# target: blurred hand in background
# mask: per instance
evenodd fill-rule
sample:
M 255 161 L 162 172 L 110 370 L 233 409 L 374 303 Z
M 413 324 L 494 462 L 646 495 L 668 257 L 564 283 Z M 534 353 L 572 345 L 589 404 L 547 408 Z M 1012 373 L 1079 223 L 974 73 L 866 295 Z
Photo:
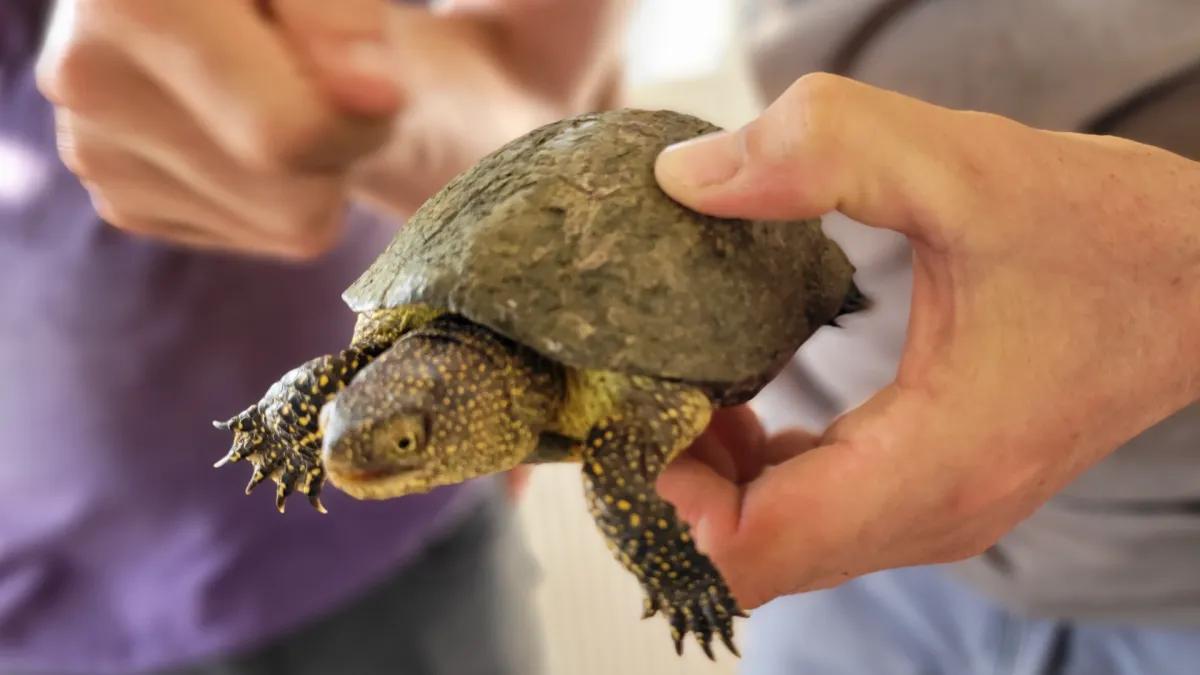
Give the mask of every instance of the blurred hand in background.
M 38 66 L 39 88 L 55 105 L 61 159 L 83 180 L 104 220 L 123 230 L 194 246 L 297 259 L 311 258 L 330 248 L 339 237 L 342 213 L 351 194 L 405 216 L 452 177 L 502 143 L 544 122 L 601 105 L 617 78 L 617 49 L 606 47 L 629 11 L 622 3 L 597 0 L 575 3 L 520 0 L 450 4 L 441 12 L 379 0 L 278 0 L 255 3 L 233 0 L 166 4 L 152 0 L 58 3 Z

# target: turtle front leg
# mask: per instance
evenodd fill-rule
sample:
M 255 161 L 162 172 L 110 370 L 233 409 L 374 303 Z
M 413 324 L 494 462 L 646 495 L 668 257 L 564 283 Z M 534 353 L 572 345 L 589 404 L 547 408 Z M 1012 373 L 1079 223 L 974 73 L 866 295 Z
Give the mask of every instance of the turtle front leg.
M 645 619 L 661 611 L 669 621 L 677 653 L 681 654 L 685 633 L 692 632 L 707 656 L 714 660 L 711 644 L 714 631 L 733 654 L 739 655 L 733 643 L 733 618 L 744 615 L 719 571 L 694 545 L 688 526 L 678 518 L 674 507 L 659 496 L 654 483 L 664 467 L 705 429 L 712 413 L 709 398 L 696 388 L 632 376 L 613 413 L 596 424 L 589 435 L 583 458 L 585 493 L 592 514 L 609 547 L 623 566 L 637 577 L 645 593 Z
M 375 355 L 376 350 L 351 347 L 336 354 L 319 357 L 289 371 L 270 387 L 259 401 L 229 420 L 213 423 L 218 429 L 231 429 L 234 434 L 232 448 L 215 466 L 247 459 L 255 469 L 245 492 L 249 494 L 268 477 L 277 483 L 276 505 L 280 513 L 284 511 L 286 497 L 297 491 L 308 496 L 311 504 L 319 511 L 325 512 L 319 498 L 326 474 L 320 458 L 322 439 L 318 416 L 323 405 L 332 400 Z

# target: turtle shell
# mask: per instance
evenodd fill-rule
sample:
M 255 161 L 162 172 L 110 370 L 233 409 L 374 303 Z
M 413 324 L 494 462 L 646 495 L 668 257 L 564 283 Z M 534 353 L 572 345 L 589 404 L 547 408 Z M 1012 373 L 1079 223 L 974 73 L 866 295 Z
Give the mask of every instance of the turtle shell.
M 665 195 L 654 178 L 655 157 L 668 145 L 720 129 L 705 121 L 679 112 L 623 109 L 571 117 L 543 126 L 506 144 L 451 181 L 415 212 L 379 257 L 344 293 L 344 301 L 357 312 L 419 304 L 444 308 L 490 328 L 568 366 L 621 371 L 703 384 L 719 398 L 746 400 L 776 375 L 807 338 L 837 315 L 852 286 L 853 267 L 839 246 L 823 234 L 819 221 L 763 222 L 711 217 L 694 212 Z

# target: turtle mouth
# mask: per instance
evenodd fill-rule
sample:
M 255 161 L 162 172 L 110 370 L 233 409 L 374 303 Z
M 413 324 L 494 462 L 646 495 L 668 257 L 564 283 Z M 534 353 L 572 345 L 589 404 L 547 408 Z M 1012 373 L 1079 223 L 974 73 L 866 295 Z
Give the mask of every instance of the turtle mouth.
M 330 466 L 329 479 L 339 490 L 356 499 L 388 499 L 414 493 L 427 492 L 431 487 L 426 480 L 421 466 L 416 464 L 409 465 L 394 465 L 383 468 L 344 470 L 337 470 Z
M 372 469 L 356 470 L 339 472 L 338 479 L 343 482 L 360 483 L 372 483 L 387 480 L 412 474 L 417 472 L 418 468 L 414 466 L 410 467 L 392 467 L 384 469 Z
M 374 466 L 362 468 L 330 466 L 331 474 L 336 473 L 337 479 L 341 482 L 364 483 L 373 483 L 408 477 L 417 473 L 423 468 L 420 463 L 414 461 L 390 463 L 382 466 Z

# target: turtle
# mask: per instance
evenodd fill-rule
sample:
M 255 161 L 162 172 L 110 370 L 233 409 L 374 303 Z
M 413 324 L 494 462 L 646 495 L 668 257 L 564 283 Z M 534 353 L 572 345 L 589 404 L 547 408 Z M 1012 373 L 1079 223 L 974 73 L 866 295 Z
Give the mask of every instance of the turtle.
M 824 234 L 819 218 L 796 221 L 751 221 L 700 214 L 671 199 L 655 182 L 654 159 L 666 146 L 722 129 L 698 117 L 676 111 L 623 108 L 571 116 L 543 125 L 496 149 L 456 177 L 418 208 L 377 258 L 341 296 L 357 318 L 348 347 L 297 366 L 271 385 L 258 402 L 215 426 L 233 432 L 232 448 L 215 466 L 248 459 L 255 467 L 246 494 L 269 477 L 277 484 L 276 507 L 282 512 L 288 496 L 299 491 L 322 513 L 320 494 L 325 481 L 356 499 L 387 499 L 426 491 L 530 464 L 577 462 L 591 516 L 616 560 L 641 583 L 645 619 L 663 613 L 678 655 L 689 632 L 711 660 L 715 635 L 735 657 L 733 619 L 746 616 L 712 561 L 696 548 L 688 526 L 654 489 L 658 473 L 706 429 L 714 409 L 746 403 L 777 375 L 811 334 L 871 305 L 853 278 L 855 269 L 838 244 Z

